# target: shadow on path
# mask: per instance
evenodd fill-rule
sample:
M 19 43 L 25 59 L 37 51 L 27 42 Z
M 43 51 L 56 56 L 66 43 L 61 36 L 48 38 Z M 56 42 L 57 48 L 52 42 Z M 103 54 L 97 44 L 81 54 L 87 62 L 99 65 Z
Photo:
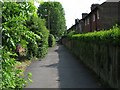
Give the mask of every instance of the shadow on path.
M 28 66 L 28 71 L 32 72 L 33 74 L 33 78 L 32 78 L 34 82 L 27 87 L 30 88 L 100 88 L 100 87 L 96 81 L 94 77 L 86 67 L 82 64 L 70 53 L 69 52 L 64 46 L 60 45 L 50 49 L 48 54 L 45 59 L 41 61 L 36 61 L 34 64 L 33 62 L 29 68 Z
M 59 83 L 59 88 L 100 88 L 100 85 L 99 87 L 95 79 L 87 68 L 82 64 L 80 64 L 80 62 L 70 53 L 68 51 L 64 46 L 60 45 L 59 46 L 56 50 L 53 50 L 58 53 L 59 58 L 59 62 L 57 63 L 46 66 L 47 67 L 53 68 L 57 68 L 58 69 L 59 81 L 58 79 Z

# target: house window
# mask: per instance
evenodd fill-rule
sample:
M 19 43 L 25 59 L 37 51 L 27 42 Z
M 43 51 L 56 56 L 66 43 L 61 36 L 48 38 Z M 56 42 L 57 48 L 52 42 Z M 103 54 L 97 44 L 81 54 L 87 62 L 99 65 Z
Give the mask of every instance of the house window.
M 82 31 L 82 26 L 80 24 L 80 31 Z
M 95 21 L 95 14 L 93 14 L 93 21 Z
M 85 27 L 87 24 L 87 20 L 85 18 Z
M 97 19 L 101 18 L 99 16 L 99 11 L 97 11 Z
M 87 24 L 89 24 L 89 17 L 87 20 Z

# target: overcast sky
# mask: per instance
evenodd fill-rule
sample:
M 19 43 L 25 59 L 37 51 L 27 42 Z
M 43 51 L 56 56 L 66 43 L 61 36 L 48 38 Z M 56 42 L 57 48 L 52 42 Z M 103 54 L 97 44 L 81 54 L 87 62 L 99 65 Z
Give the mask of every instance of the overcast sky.
M 65 11 L 65 15 L 67 28 L 69 28 L 73 25 L 75 24 L 75 19 L 78 19 L 76 18 L 81 19 L 82 17 L 82 15 L 80 14 L 85 13 L 89 13 L 90 11 L 91 4 L 94 4 L 92 3 L 96 4 L 96 3 L 100 4 L 106 1 L 107 0 L 48 0 L 51 1 L 57 1 L 61 3 Z M 45 1 L 49 1 L 47 0 L 42 0 Z

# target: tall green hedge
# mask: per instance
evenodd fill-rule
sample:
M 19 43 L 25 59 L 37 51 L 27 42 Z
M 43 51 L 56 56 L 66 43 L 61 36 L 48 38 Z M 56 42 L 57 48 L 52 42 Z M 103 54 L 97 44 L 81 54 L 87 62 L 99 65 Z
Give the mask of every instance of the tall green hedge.
M 73 35 L 70 37 L 68 38 L 77 40 L 82 41 L 91 42 L 92 41 L 93 42 L 100 43 L 113 44 L 120 45 L 120 27 L 118 26 L 114 26 L 112 29 L 104 31 L 97 31 L 99 32 L 95 31 L 97 32 L 93 32 L 82 34 L 77 34 Z

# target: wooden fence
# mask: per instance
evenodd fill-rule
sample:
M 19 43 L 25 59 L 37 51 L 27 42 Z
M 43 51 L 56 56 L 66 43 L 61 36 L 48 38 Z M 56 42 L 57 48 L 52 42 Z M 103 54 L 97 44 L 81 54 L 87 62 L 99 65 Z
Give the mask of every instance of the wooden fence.
M 119 88 L 120 90 L 120 46 L 118 46 L 107 44 L 99 44 L 91 42 L 84 42 L 76 40 L 71 40 L 67 38 L 63 38 L 65 39 L 62 39 L 62 43 L 69 49 L 84 63 L 98 75 L 101 79 L 102 80 L 106 83 L 108 84 L 113 88 Z

